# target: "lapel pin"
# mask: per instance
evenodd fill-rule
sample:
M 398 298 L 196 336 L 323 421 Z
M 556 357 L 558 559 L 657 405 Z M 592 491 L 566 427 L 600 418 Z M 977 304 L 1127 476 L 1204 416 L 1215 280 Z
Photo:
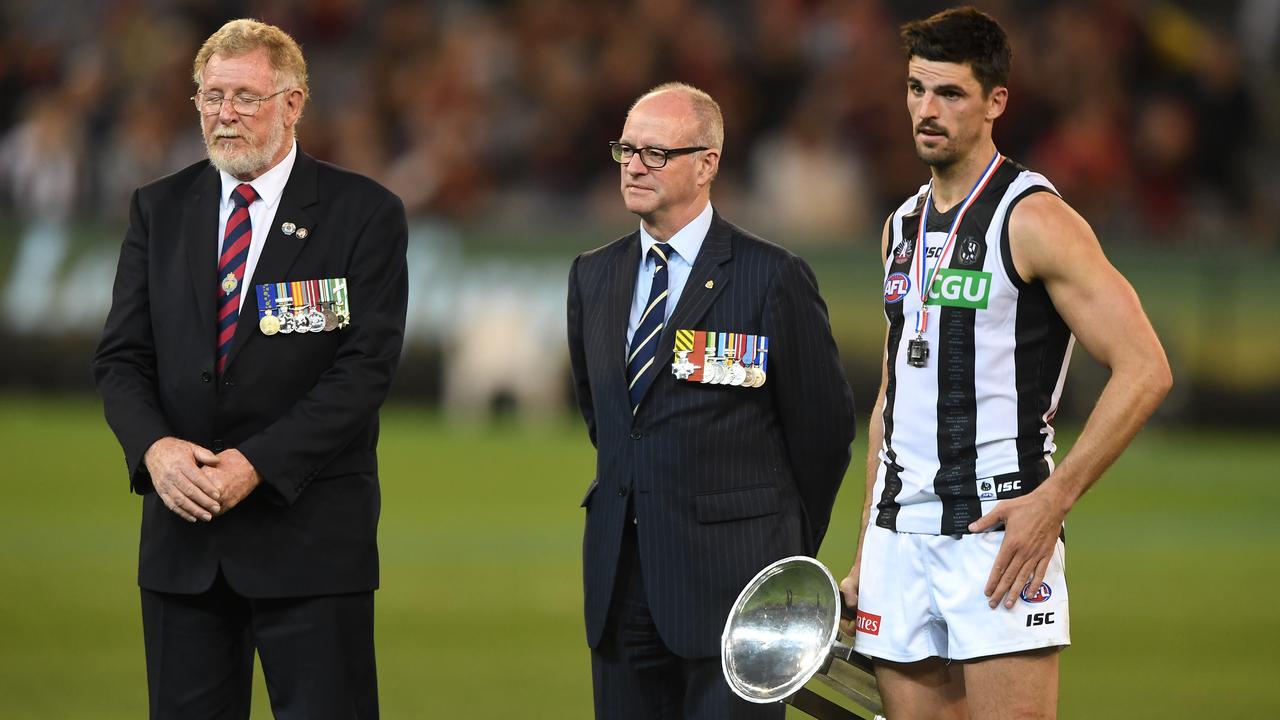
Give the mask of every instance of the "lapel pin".
M 705 284 L 705 288 L 709 289 L 713 289 L 714 287 L 714 281 L 712 280 L 708 280 Z
M 286 235 L 291 235 L 295 232 L 296 228 L 295 224 L 291 222 L 284 222 L 281 227 L 281 231 Z
M 298 228 L 296 231 L 296 235 L 298 239 L 305 240 L 310 232 L 305 228 Z

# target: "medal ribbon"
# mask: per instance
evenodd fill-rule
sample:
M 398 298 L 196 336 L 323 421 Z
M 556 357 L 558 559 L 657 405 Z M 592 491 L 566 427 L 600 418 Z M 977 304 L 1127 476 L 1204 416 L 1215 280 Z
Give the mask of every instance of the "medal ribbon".
M 767 373 L 767 365 L 769 346 L 768 338 L 764 336 L 759 336 L 757 344 L 757 351 L 759 356 L 758 365 L 762 371 Z
M 275 308 L 276 292 L 276 285 L 268 283 L 257 285 L 258 305 L 260 319 L 266 316 L 267 312 Z
M 928 273 L 926 282 L 927 256 L 927 218 L 929 209 L 932 203 L 932 180 L 929 186 L 921 214 L 913 272 L 921 299 L 921 309 L 917 312 L 916 329 L 918 335 L 923 335 L 927 328 L 928 317 L 927 306 L 929 291 L 943 261 L 951 252 L 958 229 L 968 209 L 976 200 L 995 173 L 1004 159 L 997 150 L 984 172 L 966 196 L 948 232 L 946 240 L 941 251 L 935 260 L 932 271 Z
M 742 361 L 746 353 L 746 345 L 747 335 L 744 333 L 737 333 L 735 347 L 735 357 L 739 362 L 741 364 L 745 366 L 747 364 Z
M 742 360 L 744 366 L 753 366 L 755 363 L 755 354 L 757 336 L 753 335 L 748 335 L 746 345 Z
M 291 281 L 290 288 L 293 305 L 295 309 L 303 307 L 304 302 L 304 294 L 301 281 Z

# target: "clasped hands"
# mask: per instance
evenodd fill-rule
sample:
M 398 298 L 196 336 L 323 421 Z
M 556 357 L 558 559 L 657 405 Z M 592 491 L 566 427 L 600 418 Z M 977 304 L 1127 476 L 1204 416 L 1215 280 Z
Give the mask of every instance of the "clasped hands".
M 237 449 L 230 449 L 217 454 L 198 445 L 173 437 L 165 437 L 155 442 L 147 451 L 144 460 L 157 493 L 167 508 L 188 522 L 209 521 L 228 512 L 252 492 L 261 482 L 261 478 L 250 462 Z

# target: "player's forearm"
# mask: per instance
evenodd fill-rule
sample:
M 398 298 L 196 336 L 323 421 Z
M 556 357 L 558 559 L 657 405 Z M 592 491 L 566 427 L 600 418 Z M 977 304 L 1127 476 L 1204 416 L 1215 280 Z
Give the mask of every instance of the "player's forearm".
M 1166 395 L 1172 382 L 1169 366 L 1158 346 L 1151 358 L 1130 368 L 1114 370 L 1077 441 L 1045 484 L 1061 494 L 1064 513 L 1096 482 L 1126 448 Z
M 863 503 L 863 508 L 859 532 L 857 538 L 860 546 L 869 525 L 874 501 L 874 489 L 880 462 L 879 453 L 883 440 L 883 410 L 885 398 L 885 391 L 882 385 L 872 412 L 867 435 L 868 442 L 866 466 L 865 488 Z M 855 566 L 858 559 L 855 555 Z

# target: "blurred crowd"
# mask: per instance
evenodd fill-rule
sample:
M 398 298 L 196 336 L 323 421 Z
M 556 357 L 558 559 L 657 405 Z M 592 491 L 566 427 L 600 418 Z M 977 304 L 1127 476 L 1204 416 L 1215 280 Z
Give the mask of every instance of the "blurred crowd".
M 202 158 L 190 60 L 203 39 L 230 17 L 251 16 L 279 25 L 299 39 L 310 64 L 312 95 L 298 135 L 307 152 L 377 178 L 404 198 L 411 215 L 461 226 L 494 223 L 516 228 L 617 221 L 621 210 L 606 141 L 616 138 L 630 100 L 661 81 L 679 79 L 704 88 L 723 104 L 727 138 L 715 201 L 744 224 L 816 242 L 875 237 L 886 214 L 928 177 L 912 154 L 897 26 L 942 8 L 941 2 L 876 0 L 488 0 L 270 0 L 99 0 L 95 2 L 6 0 L 0 13 L 0 212 L 32 226 L 91 220 L 122 227 L 133 187 Z M 1280 180 L 1276 176 L 1280 78 L 1276 63 L 1280 4 L 1272 0 L 1176 3 L 1127 0 L 975 2 L 996 16 L 1010 33 L 1015 56 L 1009 110 L 997 124 L 997 142 L 1004 153 L 1045 175 L 1103 233 L 1165 243 L 1245 242 L 1274 246 L 1280 233 Z

